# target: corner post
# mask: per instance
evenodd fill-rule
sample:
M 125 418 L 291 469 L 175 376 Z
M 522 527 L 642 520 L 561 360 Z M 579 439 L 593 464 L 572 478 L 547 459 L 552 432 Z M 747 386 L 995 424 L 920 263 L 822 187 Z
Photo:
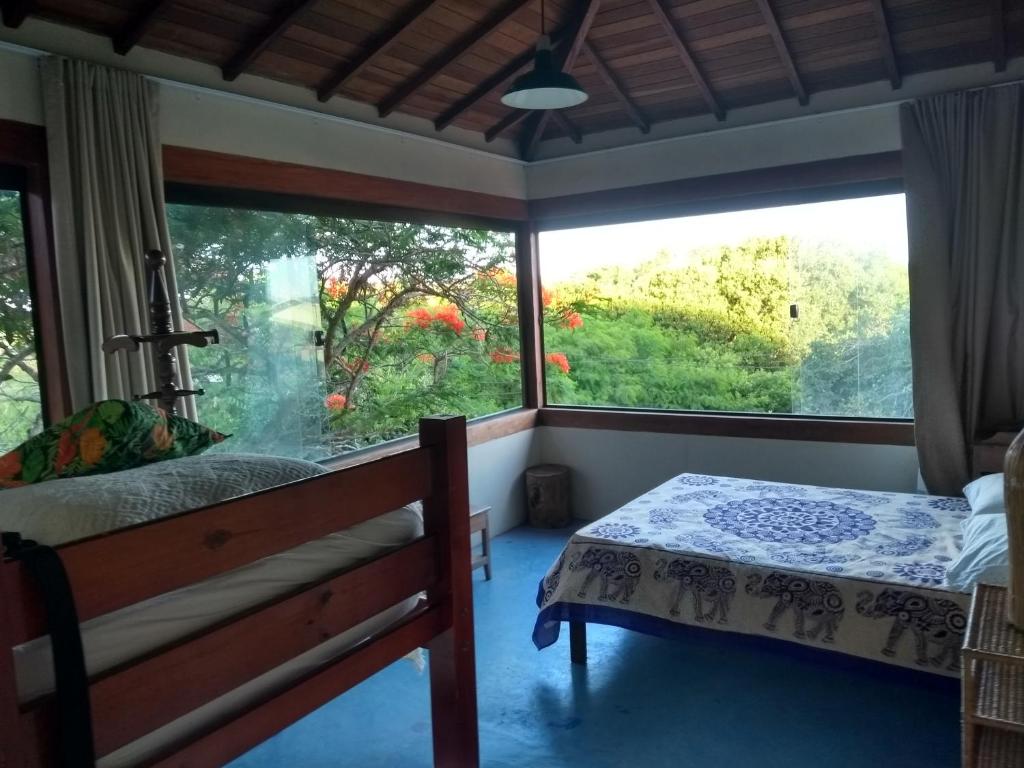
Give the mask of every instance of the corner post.
M 13 654 L 15 627 L 19 626 L 12 615 L 17 604 L 10 599 L 16 587 L 14 570 L 20 566 L 6 558 L 0 546 L 0 767 L 28 765 L 24 747 L 18 695 L 14 671 Z
M 420 445 L 432 451 L 432 494 L 423 501 L 425 534 L 435 536 L 439 543 L 438 582 L 428 593 L 428 602 L 440 608 L 447 629 L 432 640 L 428 648 L 431 690 L 434 761 L 436 768 L 479 768 L 479 758 L 472 581 L 470 555 L 467 439 L 465 417 L 428 417 L 420 422 Z

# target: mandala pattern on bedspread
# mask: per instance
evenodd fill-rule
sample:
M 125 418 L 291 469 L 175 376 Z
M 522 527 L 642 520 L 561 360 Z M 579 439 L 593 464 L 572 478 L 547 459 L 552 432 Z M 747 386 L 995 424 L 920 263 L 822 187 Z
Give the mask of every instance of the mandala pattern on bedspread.
M 969 509 L 961 499 L 814 487 L 684 473 L 576 533 L 541 583 L 538 600 L 541 610 L 533 637 L 539 648 L 557 640 L 560 621 L 572 618 L 658 633 L 686 624 L 775 637 L 891 663 L 956 676 L 969 596 L 944 588 L 946 567 L 960 552 L 959 526 Z

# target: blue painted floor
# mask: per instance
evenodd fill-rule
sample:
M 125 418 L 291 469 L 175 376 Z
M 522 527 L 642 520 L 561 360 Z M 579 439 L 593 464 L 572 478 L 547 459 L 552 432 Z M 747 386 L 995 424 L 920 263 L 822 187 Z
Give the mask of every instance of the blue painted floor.
M 589 627 L 589 667 L 570 666 L 566 630 L 557 644 L 538 653 L 531 641 L 537 584 L 571 532 L 517 529 L 493 540 L 494 579 L 485 583 L 481 569 L 475 573 L 476 625 L 481 753 L 484 768 L 552 768 L 577 765 L 588 768 L 727 767 L 787 768 L 822 765 L 832 768 L 953 768 L 959 765 L 959 699 L 955 686 L 892 673 L 881 665 L 834 665 L 834 655 L 793 654 L 781 643 L 768 646 L 724 633 L 700 632 L 681 640 L 659 639 L 610 627 Z M 426 768 L 432 765 L 428 680 L 409 661 L 400 661 L 232 763 L 237 768 L 349 766 Z

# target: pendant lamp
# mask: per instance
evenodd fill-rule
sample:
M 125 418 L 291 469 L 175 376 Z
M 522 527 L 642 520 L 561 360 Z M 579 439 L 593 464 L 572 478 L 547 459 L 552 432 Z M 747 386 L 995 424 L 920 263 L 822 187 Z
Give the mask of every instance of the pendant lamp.
M 502 103 L 510 107 L 529 110 L 544 110 L 568 108 L 582 103 L 587 100 L 588 95 L 573 76 L 556 68 L 550 39 L 545 32 L 544 2 L 541 0 L 541 35 L 537 44 L 533 70 L 517 78 L 501 99 Z

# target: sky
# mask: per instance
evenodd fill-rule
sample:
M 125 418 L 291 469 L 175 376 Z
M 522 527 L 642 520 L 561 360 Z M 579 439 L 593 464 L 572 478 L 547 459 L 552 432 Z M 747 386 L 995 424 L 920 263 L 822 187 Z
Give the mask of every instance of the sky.
M 552 285 L 605 265 L 633 266 L 653 258 L 663 249 L 682 259 L 694 248 L 719 245 L 733 245 L 752 237 L 792 236 L 808 242 L 851 243 L 866 249 L 882 249 L 896 262 L 907 263 L 907 239 L 904 194 L 889 195 L 622 224 L 540 233 L 540 261 L 542 281 Z

